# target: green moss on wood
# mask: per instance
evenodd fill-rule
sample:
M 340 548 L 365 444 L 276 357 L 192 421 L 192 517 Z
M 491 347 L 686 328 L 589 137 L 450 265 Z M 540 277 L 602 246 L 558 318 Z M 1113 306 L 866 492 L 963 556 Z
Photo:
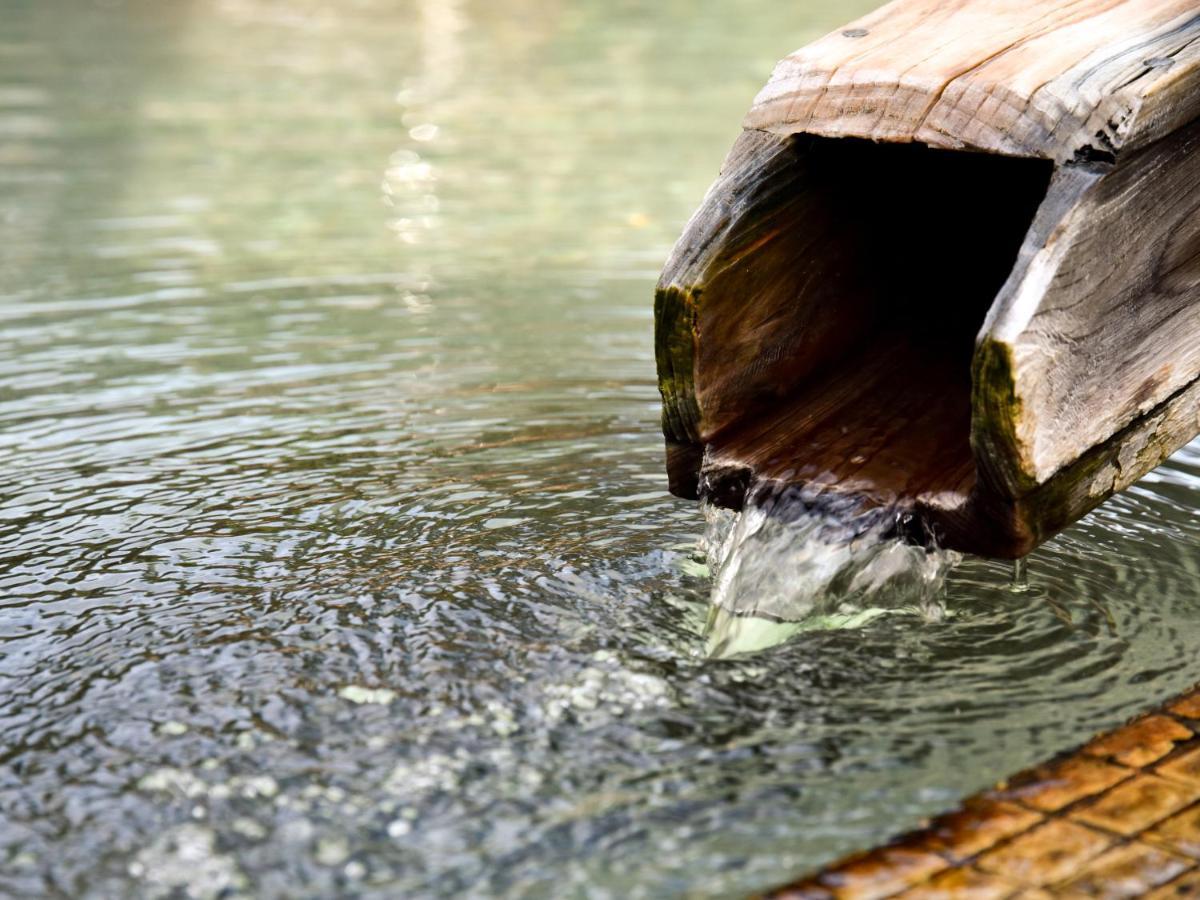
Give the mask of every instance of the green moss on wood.
M 655 299 L 656 353 L 658 380 L 663 406 L 662 429 L 667 440 L 677 444 L 700 443 L 700 412 L 695 393 L 696 326 L 701 289 L 684 289 L 672 284 L 657 290 Z
M 669 284 L 657 290 L 655 299 L 656 353 L 659 387 L 662 400 L 662 426 L 667 448 L 667 465 L 670 490 L 678 496 L 696 499 L 699 491 L 699 475 L 703 453 L 700 431 L 701 415 L 695 390 L 695 369 L 698 308 L 701 289 L 685 289 Z
M 979 344 L 974 355 L 972 374 L 972 447 L 982 475 L 1009 496 L 1018 497 L 1036 487 L 1036 478 L 1024 463 L 1021 446 L 1016 433 L 1016 423 L 1021 419 L 1023 403 L 1016 392 L 1012 346 L 988 337 Z

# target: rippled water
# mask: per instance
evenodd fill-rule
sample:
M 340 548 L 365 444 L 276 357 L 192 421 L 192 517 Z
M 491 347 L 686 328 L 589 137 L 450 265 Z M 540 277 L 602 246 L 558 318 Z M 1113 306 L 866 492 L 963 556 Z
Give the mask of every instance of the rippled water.
M 982 785 L 1190 684 L 1200 621 L 1200 446 L 1191 449 L 1031 558 L 1028 592 L 1009 590 L 1009 566 L 968 560 L 949 575 L 942 621 L 901 609 L 848 628 L 805 633 L 764 654 L 704 659 L 709 580 L 696 563 L 702 513 L 665 495 L 651 336 L 651 287 L 670 244 L 711 178 L 750 98 L 776 58 L 868 5 L 530 0 L 397 2 L 0 0 L 0 761 L 0 892 L 18 896 L 597 896 L 728 895 L 774 882 L 895 831 Z

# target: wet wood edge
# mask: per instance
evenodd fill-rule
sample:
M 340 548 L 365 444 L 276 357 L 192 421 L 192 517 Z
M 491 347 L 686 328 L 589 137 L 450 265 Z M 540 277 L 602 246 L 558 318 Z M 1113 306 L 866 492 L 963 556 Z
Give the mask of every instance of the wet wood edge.
M 972 437 L 978 460 L 1001 493 L 1017 498 L 1048 482 L 1090 448 L 1099 446 L 1195 383 L 1200 370 L 1200 176 L 1200 122 L 1112 167 L 1060 167 L 1027 237 L 1010 278 L 998 295 L 979 335 L 973 378 L 975 389 Z

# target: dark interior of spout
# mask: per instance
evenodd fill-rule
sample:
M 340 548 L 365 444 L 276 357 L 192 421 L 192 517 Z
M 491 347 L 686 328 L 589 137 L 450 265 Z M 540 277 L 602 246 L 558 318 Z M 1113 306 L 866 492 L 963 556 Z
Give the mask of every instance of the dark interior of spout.
M 697 330 L 696 393 L 709 425 L 700 490 L 726 505 L 739 506 L 748 484 L 819 484 L 881 504 L 934 504 L 948 508 L 965 501 L 976 479 L 970 444 L 971 364 L 976 334 L 1012 267 L 1054 170 L 1051 162 L 935 149 L 801 136 L 775 175 L 778 189 L 749 191 L 745 202 L 762 208 L 741 210 L 745 239 L 730 233 L 728 257 L 707 284 Z

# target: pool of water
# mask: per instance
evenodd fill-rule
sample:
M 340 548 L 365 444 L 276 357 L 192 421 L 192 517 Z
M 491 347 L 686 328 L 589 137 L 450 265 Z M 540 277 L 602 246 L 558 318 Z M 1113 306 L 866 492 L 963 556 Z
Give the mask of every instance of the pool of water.
M 1011 591 L 1009 566 L 969 560 L 950 573 L 938 617 L 906 609 L 801 634 L 766 652 L 708 660 L 703 633 L 711 582 L 696 554 L 704 515 L 665 493 L 651 333 L 653 283 L 672 242 L 709 182 L 772 61 L 872 3 L 635 3 L 624 0 L 204 0 L 0 0 L 0 894 L 19 896 L 726 896 L 771 884 L 910 825 L 1009 771 L 1063 748 L 1192 683 L 1200 636 L 1200 444 L 1031 557 L 1028 591 Z

